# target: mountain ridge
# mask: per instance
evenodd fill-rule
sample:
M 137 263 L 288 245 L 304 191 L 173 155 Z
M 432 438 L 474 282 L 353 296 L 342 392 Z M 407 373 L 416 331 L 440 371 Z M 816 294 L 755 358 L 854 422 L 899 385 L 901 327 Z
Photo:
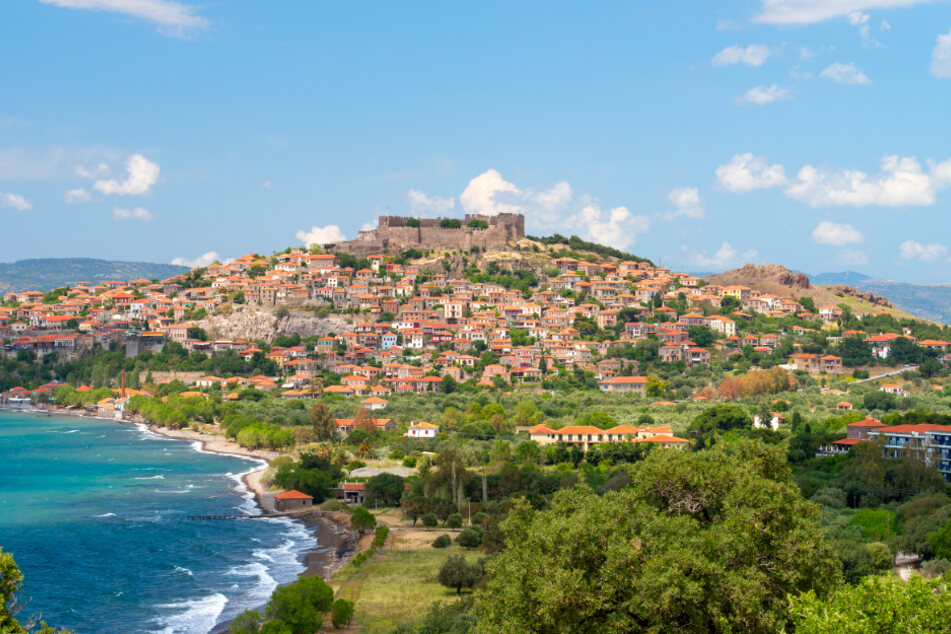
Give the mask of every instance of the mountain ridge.
M 86 281 L 94 284 L 116 279 L 125 281 L 138 278 L 149 279 L 163 279 L 187 272 L 189 267 L 170 264 L 143 262 L 117 261 L 81 257 L 79 258 L 30 258 L 8 263 L 0 263 L 0 292 L 18 292 L 32 290 L 45 292 L 60 287 L 74 285 L 81 281 Z

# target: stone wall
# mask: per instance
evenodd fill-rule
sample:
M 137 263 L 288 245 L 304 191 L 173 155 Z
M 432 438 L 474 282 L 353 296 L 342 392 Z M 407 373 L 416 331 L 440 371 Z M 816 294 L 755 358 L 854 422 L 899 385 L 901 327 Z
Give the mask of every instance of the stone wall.
M 427 249 L 469 250 L 473 247 L 487 248 L 502 248 L 525 237 L 524 216 L 520 214 L 500 214 L 493 217 L 467 213 L 460 228 L 443 228 L 439 226 L 443 218 L 419 218 L 420 227 L 406 226 L 411 217 L 389 216 L 380 216 L 376 230 L 360 231 L 357 239 L 332 245 L 333 250 L 364 256 L 376 253 L 396 253 L 410 248 Z M 489 228 L 477 229 L 466 226 L 471 220 L 484 220 Z

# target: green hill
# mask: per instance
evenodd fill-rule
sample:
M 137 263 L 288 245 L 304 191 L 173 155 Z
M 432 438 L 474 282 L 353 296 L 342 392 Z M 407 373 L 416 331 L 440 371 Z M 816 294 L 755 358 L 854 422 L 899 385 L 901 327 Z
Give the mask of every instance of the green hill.
M 20 260 L 12 263 L 0 263 L 0 292 L 22 291 L 31 290 L 45 291 L 86 281 L 94 284 L 111 280 L 126 281 L 136 279 L 164 279 L 189 271 L 187 267 L 167 264 L 136 262 L 108 261 L 89 258 L 48 258 Z

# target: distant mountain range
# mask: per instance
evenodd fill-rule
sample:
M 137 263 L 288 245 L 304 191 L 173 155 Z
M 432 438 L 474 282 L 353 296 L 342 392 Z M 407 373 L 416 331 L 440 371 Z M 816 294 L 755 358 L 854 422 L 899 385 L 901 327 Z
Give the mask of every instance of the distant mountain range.
M 188 267 L 167 264 L 136 262 L 108 261 L 89 258 L 49 258 L 20 260 L 12 263 L 0 263 L 0 292 L 36 290 L 45 292 L 55 288 L 73 285 L 82 281 L 97 283 L 113 280 L 127 281 L 137 279 L 164 279 L 178 275 L 188 271 Z
M 826 273 L 810 276 L 811 283 L 819 285 L 845 284 L 859 290 L 873 293 L 887 298 L 899 309 L 921 318 L 948 324 L 951 324 L 951 284 L 927 285 L 918 285 L 871 277 L 867 275 L 851 271 L 835 273 Z

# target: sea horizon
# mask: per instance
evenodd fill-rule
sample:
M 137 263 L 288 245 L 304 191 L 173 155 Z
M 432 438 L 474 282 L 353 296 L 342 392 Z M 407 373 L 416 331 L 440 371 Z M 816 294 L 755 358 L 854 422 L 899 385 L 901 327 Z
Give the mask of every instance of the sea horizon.
M 260 460 L 203 451 L 199 442 L 162 437 L 141 425 L 120 424 L 110 420 L 61 416 L 36 416 L 33 412 L 0 411 L 0 459 L 6 467 L 0 481 L 0 548 L 13 554 L 25 577 L 22 596 L 30 600 L 20 617 L 37 616 L 77 632 L 124 632 L 207 633 L 244 610 L 262 605 L 276 586 L 293 581 L 304 570 L 303 554 L 313 546 L 313 537 L 302 523 L 286 518 L 208 521 L 188 519 L 196 515 L 254 515 L 260 510 L 241 478 L 261 464 Z

